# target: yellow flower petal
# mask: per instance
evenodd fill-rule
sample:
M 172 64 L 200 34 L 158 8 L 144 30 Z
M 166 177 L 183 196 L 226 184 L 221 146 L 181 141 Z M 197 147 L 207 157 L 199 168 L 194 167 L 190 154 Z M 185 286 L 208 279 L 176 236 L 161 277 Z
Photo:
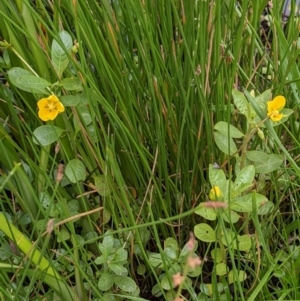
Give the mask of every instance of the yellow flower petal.
M 65 109 L 62 103 L 58 101 L 56 105 L 57 107 L 58 112 L 64 112 Z
M 276 96 L 272 101 L 268 101 L 267 103 L 268 111 L 268 115 L 269 117 L 272 113 L 272 112 L 276 110 L 279 111 L 284 108 L 285 104 L 286 104 L 286 100 L 284 96 L 280 95 L 278 96 Z
M 59 99 L 53 94 L 49 96 L 48 99 L 49 101 L 54 102 L 59 102 Z
M 60 112 L 64 112 L 65 109 L 63 105 L 55 95 L 51 95 L 47 98 L 43 98 L 39 100 L 37 104 L 39 109 L 38 115 L 41 120 L 46 121 L 50 120 L 54 120 Z
M 38 113 L 39 118 L 43 121 L 47 121 L 49 120 L 48 115 L 48 110 L 46 109 L 40 109 Z
M 42 109 L 48 105 L 48 99 L 46 98 L 41 98 L 43 99 L 39 100 L 37 104 L 39 109 L 41 110 Z
M 284 108 L 285 104 L 286 104 L 286 100 L 284 96 L 280 95 L 276 96 L 273 100 L 274 106 L 273 106 L 275 110 L 278 110 L 279 111 Z
M 47 118 L 48 116 L 49 120 L 54 120 L 57 116 L 59 112 L 56 110 L 54 110 L 50 112 L 48 112 Z
M 283 114 L 275 113 L 271 115 L 270 114 L 270 118 L 271 120 L 277 122 L 275 121 L 279 121 L 283 118 Z
M 272 101 L 268 101 L 267 104 L 267 110 L 268 110 L 267 114 L 273 122 L 274 121 L 279 121 L 283 118 L 283 114 L 280 114 L 279 111 L 283 109 L 286 103 L 286 100 L 284 96 L 280 95 L 278 96 L 276 96 Z

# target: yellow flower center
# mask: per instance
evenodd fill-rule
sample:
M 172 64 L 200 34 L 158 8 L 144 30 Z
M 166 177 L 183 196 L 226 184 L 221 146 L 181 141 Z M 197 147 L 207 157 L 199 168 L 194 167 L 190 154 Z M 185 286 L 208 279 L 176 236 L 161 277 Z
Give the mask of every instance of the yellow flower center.
M 278 110 L 274 110 L 270 115 L 274 117 L 275 117 L 279 115 L 279 111 Z
M 50 111 L 57 110 L 56 103 L 52 102 L 50 102 L 50 104 L 49 102 L 47 106 L 46 106 L 49 110 Z

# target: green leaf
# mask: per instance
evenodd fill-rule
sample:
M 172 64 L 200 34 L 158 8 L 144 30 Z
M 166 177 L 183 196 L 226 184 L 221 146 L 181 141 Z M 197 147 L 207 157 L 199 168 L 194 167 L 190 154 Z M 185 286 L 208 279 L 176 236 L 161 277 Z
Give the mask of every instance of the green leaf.
M 234 282 L 242 282 L 247 279 L 247 274 L 243 271 L 237 271 L 239 272 L 231 270 L 228 275 L 228 284 L 230 284 Z M 237 276 L 234 275 L 237 274 Z
M 161 285 L 159 284 L 155 284 L 152 288 L 151 290 L 151 294 L 156 297 L 158 297 L 162 295 Z
M 99 265 L 105 263 L 107 263 L 107 257 L 104 255 L 100 255 L 102 256 L 98 256 L 95 260 L 95 262 L 94 260 L 95 264 Z
M 248 235 L 244 235 L 240 236 L 241 235 L 237 235 L 232 231 L 230 230 L 224 234 L 222 238 L 222 242 L 223 242 L 225 246 L 227 246 L 236 250 L 245 251 L 250 250 L 252 244 L 251 239 Z
M 17 87 L 17 85 L 16 83 L 18 78 L 25 75 L 32 76 L 33 74 L 27 70 L 24 69 L 19 67 L 14 67 L 7 71 L 7 72 L 9 79 L 13 85 Z
M 255 97 L 255 100 L 256 102 L 263 111 L 267 111 L 267 102 L 272 100 L 272 94 L 271 89 L 268 89 L 261 94 Z
M 202 267 L 200 266 L 196 266 L 196 267 L 192 269 L 193 268 L 189 268 L 188 274 L 186 274 L 190 277 L 198 277 L 202 272 Z
M 228 122 L 220 121 L 214 127 L 215 130 L 227 136 L 229 136 L 232 138 L 240 138 L 244 136 L 244 135 L 242 132 L 232 125 L 227 123 Z
M 78 159 L 72 159 L 67 165 L 65 169 L 65 174 L 70 181 L 70 182 L 75 183 L 82 181 L 86 178 L 86 170 L 84 164 Z
M 196 237 L 202 241 L 207 242 L 215 242 L 216 240 L 216 235 L 214 230 L 208 225 L 204 223 L 200 223 L 194 227 L 194 232 Z
M 218 263 L 215 268 L 216 268 L 216 274 L 219 276 L 223 276 L 227 274 L 228 272 L 228 268 L 226 264 L 222 262 L 220 263 Z
M 62 48 L 58 42 L 54 39 L 52 43 L 51 52 L 51 58 L 53 66 L 56 71 L 59 78 L 61 78 L 63 72 L 67 66 L 69 62 L 69 60 L 67 54 L 71 54 L 71 50 L 73 42 L 71 37 L 68 32 L 64 31 L 63 31 L 59 33 L 59 38 L 65 47 L 66 51 Z
M 11 82 L 14 85 L 18 88 L 25 91 L 32 93 L 37 93 L 48 94 L 51 93 L 44 88 L 51 86 L 51 83 L 44 79 L 40 77 L 34 75 L 30 72 L 22 68 L 18 67 L 14 67 L 9 70 L 8 71 L 8 75 Z
M 115 276 L 114 277 L 114 282 L 121 290 L 129 293 L 132 292 L 136 291 L 137 287 L 137 286 L 134 280 L 129 277 Z
M 164 248 L 170 247 L 171 248 L 175 250 L 176 251 L 180 250 L 179 249 L 177 240 L 171 237 L 168 237 L 164 242 Z
M 267 154 L 263 152 L 259 151 L 248 151 L 246 154 L 247 159 L 254 162 L 255 172 L 258 173 L 267 174 L 265 173 L 270 173 L 280 168 L 283 162 L 283 158 L 281 156 L 274 154 Z
M 114 283 L 114 279 L 113 275 L 112 275 L 108 272 L 104 272 L 100 277 L 98 284 L 98 288 L 102 291 L 107 291 L 112 287 Z
M 244 94 L 237 90 L 233 89 L 232 92 L 232 94 L 235 106 L 236 106 L 240 113 L 246 116 L 246 118 L 249 114 L 248 109 L 248 104 L 249 104 Z
M 274 206 L 274 204 L 270 201 L 265 202 L 261 203 L 261 204 L 257 212 L 259 216 L 260 215 L 265 215 L 269 213 L 273 210 Z
M 122 276 L 127 276 L 128 272 L 128 270 L 124 267 L 118 264 L 113 263 L 109 263 L 108 267 L 117 275 Z
M 226 190 L 227 181 L 226 178 L 224 171 L 221 169 L 215 169 L 211 163 L 209 166 L 209 180 L 211 187 L 216 186 L 217 186 L 220 188 L 221 192 L 223 195 L 223 197 Z
M 269 159 L 269 155 L 261 151 L 258 151 L 254 150 L 252 151 L 247 151 L 246 154 L 247 159 L 254 162 L 264 162 L 268 160 Z
M 137 268 L 137 274 L 140 275 L 145 275 L 146 271 L 146 266 L 143 264 L 139 264 Z
M 68 240 L 70 238 L 70 234 L 67 230 L 63 229 L 61 229 L 57 234 L 57 241 L 58 243 Z
M 238 236 L 238 249 L 241 251 L 246 251 L 250 250 L 252 243 L 251 239 L 248 235 L 244 234 L 246 235 Z
M 36 144 L 41 144 L 42 146 L 46 146 L 51 144 L 54 142 L 56 142 L 64 131 L 64 130 L 58 127 L 50 125 L 44 125 L 35 129 L 33 133 L 33 142 Z
M 6 65 L 6 67 L 8 67 L 12 64 L 11 63 L 9 55 L 8 49 L 5 49 L 3 52 L 3 59 Z
M 66 107 L 71 106 L 76 106 L 80 103 L 81 97 L 80 95 L 67 95 L 63 96 L 60 96 L 60 100 L 62 104 Z
M 152 266 L 156 268 L 160 267 L 161 269 L 162 265 L 162 259 L 160 254 L 158 253 L 151 253 L 149 256 L 149 262 Z
M 86 244 L 90 244 L 95 242 L 97 239 L 99 235 L 98 234 L 96 231 L 91 231 L 89 232 L 84 235 L 85 241 Z
M 245 195 L 242 196 L 231 200 L 230 207 L 230 209 L 239 212 L 251 212 L 253 209 L 252 193 Z M 265 196 L 257 193 L 255 195 L 256 206 L 254 207 L 259 208 L 260 208 L 262 204 L 266 203 L 268 200 Z
M 213 259 L 216 264 L 219 263 L 223 262 L 222 261 L 222 252 L 220 248 L 215 248 L 211 250 L 211 255 Z
M 128 254 L 126 250 L 122 248 L 119 248 L 116 252 L 114 256 L 113 262 L 115 263 L 119 262 L 126 261 L 128 257 Z
M 201 292 L 203 292 L 205 294 L 209 296 L 212 296 L 213 292 L 212 284 L 210 283 L 200 283 L 200 288 Z
M 203 217 L 208 220 L 216 220 L 217 215 L 215 209 L 211 208 L 206 208 L 208 207 L 200 206 L 204 203 L 200 203 L 200 204 L 196 210 L 195 209 L 195 213 Z
M 222 218 L 228 223 L 233 224 L 237 222 L 240 218 L 241 216 L 237 213 L 235 211 L 231 210 L 229 210 L 229 208 L 225 208 L 223 213 L 222 214 Z M 231 209 L 231 206 L 230 208 Z
M 178 242 L 173 238 L 170 237 L 166 239 L 164 243 L 164 251 L 167 257 L 174 260 L 177 258 L 177 255 L 179 251 Z
M 172 288 L 171 283 L 172 285 L 172 281 L 167 274 L 164 274 L 162 277 L 161 281 L 160 281 L 162 288 L 166 290 L 170 290 Z
M 74 215 L 78 213 L 79 207 L 79 203 L 77 199 L 74 199 L 70 200 L 67 204 L 67 205 L 70 215 Z
M 182 272 L 182 268 L 178 262 L 171 262 L 173 263 L 169 265 L 167 272 L 167 274 L 172 274 L 172 275 L 180 272 L 180 273 Z M 186 264 L 186 260 L 185 259 L 184 264 Z
M 170 247 L 166 247 L 164 251 L 166 255 L 169 259 L 175 260 L 177 257 L 177 252 L 173 249 Z
M 194 246 L 195 247 L 191 250 L 189 245 L 191 245 L 188 242 L 185 244 L 181 251 L 179 256 L 180 260 L 184 259 L 185 261 L 186 259 L 185 257 L 192 251 L 194 252 L 198 247 L 198 242 L 196 239 Z
M 18 224 L 23 225 L 27 225 L 31 223 L 32 222 L 31 215 L 28 213 L 24 213 L 18 220 Z
M 246 185 L 247 186 L 253 182 L 255 175 L 255 169 L 253 165 L 249 165 L 245 167 L 238 173 L 238 174 L 234 183 L 233 189 L 237 191 L 238 190 L 242 188 Z
M 69 78 L 65 78 L 58 83 L 58 85 L 64 88 L 64 89 L 69 91 L 78 90 L 82 89 L 82 84 L 81 80 L 77 77 L 73 77 Z
M 274 171 L 280 169 L 283 162 L 283 158 L 280 156 L 275 154 L 271 154 L 270 156 L 269 154 L 269 158 L 267 161 L 263 162 L 257 162 L 254 164 L 256 173 L 266 174 Z
M 112 235 L 107 235 L 103 238 L 103 242 L 101 243 L 99 243 L 99 248 L 102 254 L 107 257 L 112 253 L 114 244 L 114 239 Z
M 35 93 L 49 94 L 51 93 L 44 88 L 46 88 L 52 85 L 45 79 L 32 75 L 23 75 L 17 78 L 15 83 L 18 88 L 28 92 Z
M 100 176 L 95 176 L 93 177 L 95 184 L 95 186 L 99 194 L 104 197 L 109 195 L 110 194 L 110 190 L 107 183 L 105 175 L 98 175 Z
M 224 153 L 231 156 L 237 152 L 237 148 L 233 139 L 231 138 L 228 139 L 228 136 L 225 135 L 219 132 L 216 132 L 215 130 L 214 135 L 215 142 L 219 149 Z

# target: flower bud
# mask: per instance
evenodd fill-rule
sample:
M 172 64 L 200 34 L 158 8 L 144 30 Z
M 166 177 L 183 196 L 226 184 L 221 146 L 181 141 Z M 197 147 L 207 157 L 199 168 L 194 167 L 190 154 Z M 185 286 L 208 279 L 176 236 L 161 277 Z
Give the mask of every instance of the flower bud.
M 222 196 L 222 194 L 220 188 L 217 186 L 213 186 L 211 190 L 210 191 L 209 195 L 209 199 L 213 201 L 220 199 Z

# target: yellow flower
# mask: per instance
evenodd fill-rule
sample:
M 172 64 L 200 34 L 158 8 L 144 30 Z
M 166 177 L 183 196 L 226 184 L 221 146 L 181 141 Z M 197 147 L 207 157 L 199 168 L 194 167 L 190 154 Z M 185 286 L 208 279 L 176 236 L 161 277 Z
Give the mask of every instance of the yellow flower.
M 220 188 L 217 186 L 213 186 L 211 190 L 210 191 L 209 195 L 209 199 L 214 201 L 219 199 L 223 196 L 222 195 Z
M 55 95 L 51 95 L 47 98 L 43 98 L 39 100 L 37 104 L 39 109 L 38 115 L 40 119 L 44 121 L 53 120 L 57 117 L 58 113 L 63 112 L 64 112 L 65 109 L 63 105 Z
M 272 101 L 268 101 L 267 104 L 268 111 L 267 115 L 269 116 L 272 121 L 279 121 L 285 116 L 281 113 L 279 113 L 284 107 L 286 103 L 286 100 L 284 96 L 280 95 L 278 96 L 276 96 Z

